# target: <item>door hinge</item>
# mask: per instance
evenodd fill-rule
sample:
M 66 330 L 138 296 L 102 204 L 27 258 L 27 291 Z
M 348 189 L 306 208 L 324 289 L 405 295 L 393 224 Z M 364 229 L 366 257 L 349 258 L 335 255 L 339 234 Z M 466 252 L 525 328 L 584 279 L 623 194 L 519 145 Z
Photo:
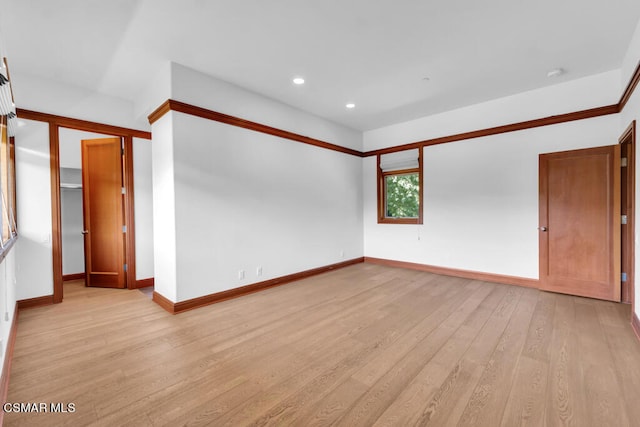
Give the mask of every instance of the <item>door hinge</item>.
M 621 273 L 621 282 L 626 282 L 627 280 L 627 273 L 623 273 L 625 272 Z
M 124 187 L 121 188 L 121 192 L 124 196 L 126 193 L 126 188 Z
M 127 227 L 128 226 L 124 225 L 122 227 L 122 232 L 125 233 L 127 232 Z
M 620 163 L 621 167 L 627 167 L 628 165 L 628 159 L 626 157 L 622 157 Z
M 621 215 L 621 223 L 622 225 L 626 225 L 628 223 L 628 219 L 627 215 Z
M 125 262 L 124 267 L 124 272 L 127 272 L 127 265 Z

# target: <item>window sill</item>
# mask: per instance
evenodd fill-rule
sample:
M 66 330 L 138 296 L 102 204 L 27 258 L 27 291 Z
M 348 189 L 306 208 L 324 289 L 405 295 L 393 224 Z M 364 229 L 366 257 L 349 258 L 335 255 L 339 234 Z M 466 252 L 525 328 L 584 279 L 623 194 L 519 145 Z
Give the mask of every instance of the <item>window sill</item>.
M 379 218 L 378 221 L 379 224 L 410 224 L 419 225 L 423 224 L 422 220 L 418 218 Z

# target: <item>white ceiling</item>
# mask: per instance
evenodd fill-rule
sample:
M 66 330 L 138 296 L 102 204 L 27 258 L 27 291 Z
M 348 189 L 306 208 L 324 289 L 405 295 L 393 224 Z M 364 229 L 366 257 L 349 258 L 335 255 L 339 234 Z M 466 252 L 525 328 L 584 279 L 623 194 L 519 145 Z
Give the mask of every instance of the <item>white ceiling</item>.
M 174 61 L 350 127 L 365 130 L 564 81 L 619 68 L 640 15 L 640 0 L 487 0 L 483 1 L 437 0 L 130 0 L 0 0 L 0 30 L 8 48 L 11 72 L 41 76 L 135 101 L 147 82 L 164 63 Z M 560 66 L 568 72 L 559 78 L 547 79 L 546 72 Z M 308 81 L 304 86 L 292 85 L 292 77 L 300 75 Z M 354 110 L 345 109 L 347 101 L 357 104 Z

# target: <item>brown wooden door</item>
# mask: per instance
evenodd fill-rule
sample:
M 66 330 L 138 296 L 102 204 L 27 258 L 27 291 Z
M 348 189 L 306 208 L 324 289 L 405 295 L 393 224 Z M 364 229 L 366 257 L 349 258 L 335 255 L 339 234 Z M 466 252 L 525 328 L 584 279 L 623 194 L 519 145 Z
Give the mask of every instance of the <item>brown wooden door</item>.
M 126 284 L 124 270 L 125 256 L 124 252 L 122 184 L 122 163 L 120 138 L 104 138 L 106 139 L 82 140 L 82 169 L 85 251 L 86 285 L 100 287 L 124 288 Z
M 620 301 L 620 147 L 616 145 L 540 155 L 539 169 L 539 208 L 540 286 L 544 290 L 615 301 Z

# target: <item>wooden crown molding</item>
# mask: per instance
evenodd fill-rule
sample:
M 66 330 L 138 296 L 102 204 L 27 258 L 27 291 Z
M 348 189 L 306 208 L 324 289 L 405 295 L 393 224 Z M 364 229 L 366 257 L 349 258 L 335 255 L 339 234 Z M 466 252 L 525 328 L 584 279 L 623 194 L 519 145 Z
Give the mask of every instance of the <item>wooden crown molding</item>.
M 625 107 L 628 101 L 631 97 L 637 86 L 640 81 L 640 62 L 639 62 L 625 90 L 622 95 L 618 104 L 618 111 L 621 112 Z
M 280 129 L 170 99 L 166 101 L 148 116 L 149 122 L 152 124 L 170 111 L 175 111 L 252 130 L 319 147 L 360 157 L 368 157 L 380 154 L 386 154 L 399 151 L 511 132 L 619 113 L 623 110 L 640 82 L 640 62 L 639 62 L 618 103 L 605 106 L 494 127 L 419 141 L 401 145 L 363 152 L 290 132 Z M 151 133 L 143 131 L 102 124 L 18 108 L 17 113 L 20 118 L 47 122 L 74 129 L 147 139 L 151 139 Z
M 149 122 L 152 124 L 170 111 L 175 111 L 247 129 L 318 147 L 356 156 L 362 158 L 362 152 L 357 150 L 352 149 L 294 133 L 248 120 L 210 110 L 178 101 L 169 99 L 148 116 Z
M 165 310 L 172 314 L 177 314 L 181 312 L 224 301 L 260 291 L 269 288 L 282 285 L 337 269 L 364 262 L 364 258 L 360 257 L 342 262 L 316 268 L 248 285 L 183 301 L 174 303 L 162 295 L 154 291 L 152 299 Z
M 150 132 L 127 128 L 88 121 L 29 110 L 19 108 L 15 109 L 19 118 L 38 121 L 47 122 L 61 127 L 91 132 L 108 134 L 110 135 L 126 137 L 127 136 L 144 139 L 152 140 Z
M 402 145 L 364 152 L 362 156 L 366 157 L 429 146 L 494 135 L 562 123 L 618 113 L 618 104 L 613 104 L 607 106 L 594 108 L 585 110 L 526 121 L 468 132 L 435 138 Z

